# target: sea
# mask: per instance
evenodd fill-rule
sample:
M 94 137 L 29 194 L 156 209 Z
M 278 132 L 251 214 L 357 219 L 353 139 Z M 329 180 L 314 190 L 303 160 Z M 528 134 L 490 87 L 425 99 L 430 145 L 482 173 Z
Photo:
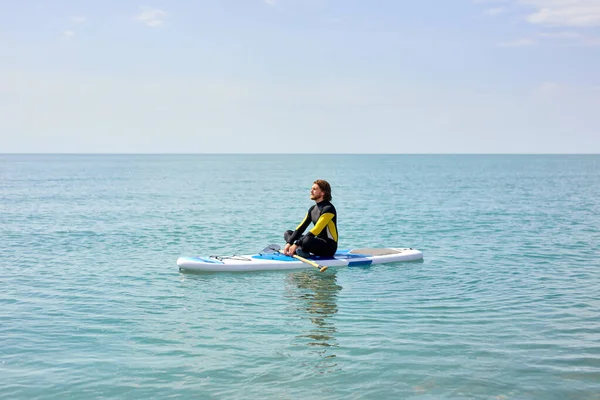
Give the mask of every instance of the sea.
M 0 399 L 600 399 L 600 155 L 470 155 L 226 154 L 151 155 L 0 154 Z M 175 261 L 182 255 L 253 255 L 271 244 L 283 245 L 283 231 L 297 227 L 312 204 L 308 192 L 315 179 L 328 179 L 337 211 L 341 249 L 373 247 L 411 247 L 423 251 L 423 261 L 335 269 L 195 274 L 179 272 Z

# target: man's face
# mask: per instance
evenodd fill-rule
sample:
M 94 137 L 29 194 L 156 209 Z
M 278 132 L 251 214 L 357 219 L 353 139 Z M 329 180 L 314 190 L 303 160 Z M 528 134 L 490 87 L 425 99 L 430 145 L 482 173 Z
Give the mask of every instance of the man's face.
M 321 189 L 317 184 L 313 184 L 310 191 L 310 196 L 311 200 L 318 202 L 322 201 L 324 196 L 324 192 Z

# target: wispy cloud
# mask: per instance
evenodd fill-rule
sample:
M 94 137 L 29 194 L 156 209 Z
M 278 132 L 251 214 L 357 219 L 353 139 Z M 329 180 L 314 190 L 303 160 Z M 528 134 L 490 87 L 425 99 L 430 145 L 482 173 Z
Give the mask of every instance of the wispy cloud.
M 140 21 L 150 27 L 156 27 L 162 25 L 164 21 L 164 17 L 166 16 L 166 12 L 159 9 L 154 9 L 146 8 L 141 11 L 141 13 L 136 16 L 136 20 Z
M 538 36 L 543 38 L 558 39 L 580 39 L 582 36 L 582 34 L 576 32 L 568 31 L 562 31 L 560 32 L 542 32 L 538 33 Z
M 536 40 L 532 38 L 521 38 L 516 40 L 503 42 L 497 44 L 501 47 L 522 47 L 533 46 L 538 44 L 537 40 Z
M 571 46 L 600 46 L 600 37 L 593 36 L 577 32 L 571 31 L 553 31 L 549 32 L 540 32 L 536 36 L 545 40 L 553 40 Z
M 503 47 L 517 47 L 532 46 L 542 42 L 547 43 L 553 43 L 564 46 L 600 46 L 600 36 L 590 35 L 590 28 L 600 27 L 600 0 L 472 0 L 477 4 L 486 5 L 490 7 L 483 11 L 484 15 L 493 16 L 508 13 L 512 15 L 517 15 L 519 20 L 545 30 L 516 40 L 502 42 L 497 45 Z M 567 29 L 567 31 L 552 31 L 552 29 L 562 29 Z
M 518 0 L 518 4 L 534 7 L 536 11 L 528 15 L 526 19 L 529 23 L 550 26 L 577 27 L 583 27 L 600 26 L 600 1 L 596 0 Z
M 68 40 L 72 39 L 75 35 L 75 32 L 71 30 L 67 30 L 63 32 L 63 39 Z
M 271 6 L 272 6 L 276 5 L 278 0 L 264 0 L 265 3 Z
M 483 12 L 487 15 L 496 15 L 507 11 L 507 8 L 513 9 L 521 15 L 522 19 L 532 24 L 538 25 L 558 27 L 589 27 L 600 26 L 600 0 L 472 0 L 476 4 L 480 4 L 492 7 Z
M 499 3 L 508 3 L 513 0 L 473 0 L 473 3 L 478 4 L 482 4 Z
M 538 83 L 532 89 L 532 93 L 537 96 L 543 98 L 556 98 L 568 96 L 574 96 L 578 97 L 591 95 L 599 99 L 597 95 L 600 91 L 600 86 L 596 85 L 582 85 L 570 84 L 562 82 L 548 81 Z
M 600 37 L 596 36 L 582 36 L 581 41 L 584 45 L 593 46 L 600 46 Z
M 75 16 L 71 18 L 72 23 L 81 24 L 85 22 L 86 22 L 87 18 L 84 16 Z
M 542 83 L 538 85 L 537 89 L 542 92 L 545 93 L 552 94 L 550 93 L 555 93 L 563 88 L 563 85 L 560 84 L 556 82 L 546 81 L 548 82 L 542 82 Z
M 600 37 L 580 33 L 572 31 L 550 31 L 548 32 L 539 32 L 529 37 L 525 37 L 515 40 L 502 42 L 498 44 L 501 47 L 521 47 L 532 46 L 545 43 L 550 43 L 570 47 L 600 46 Z
M 556 82 L 550 81 L 546 81 L 538 83 L 532 87 L 530 92 L 533 97 L 538 100 L 547 101 L 551 101 L 559 99 L 565 95 L 566 95 L 569 90 L 568 86 L 563 83 Z
M 484 11 L 484 14 L 490 16 L 495 16 L 500 14 L 504 12 L 506 10 L 502 7 L 497 7 L 493 8 L 490 8 Z

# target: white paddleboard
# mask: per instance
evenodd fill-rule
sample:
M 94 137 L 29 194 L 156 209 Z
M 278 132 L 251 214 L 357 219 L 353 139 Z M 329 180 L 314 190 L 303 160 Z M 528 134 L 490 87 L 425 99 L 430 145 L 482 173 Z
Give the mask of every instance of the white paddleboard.
M 254 255 L 211 256 L 207 257 L 197 256 L 177 258 L 177 264 L 181 272 L 218 272 L 222 271 L 237 272 L 273 270 L 309 269 L 314 267 L 295 258 L 278 253 L 261 253 Z M 423 256 L 421 251 L 410 248 L 366 248 L 362 249 L 340 250 L 331 258 L 311 257 L 310 260 L 326 267 L 366 266 L 376 264 L 421 260 Z

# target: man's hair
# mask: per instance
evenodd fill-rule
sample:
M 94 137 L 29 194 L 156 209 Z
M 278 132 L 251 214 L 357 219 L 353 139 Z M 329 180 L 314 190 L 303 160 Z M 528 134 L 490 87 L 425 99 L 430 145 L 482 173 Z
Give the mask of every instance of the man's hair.
M 324 200 L 329 201 L 333 200 L 332 199 L 331 190 L 331 186 L 326 180 L 318 179 L 313 182 L 313 183 L 318 185 L 320 189 L 324 192 Z

